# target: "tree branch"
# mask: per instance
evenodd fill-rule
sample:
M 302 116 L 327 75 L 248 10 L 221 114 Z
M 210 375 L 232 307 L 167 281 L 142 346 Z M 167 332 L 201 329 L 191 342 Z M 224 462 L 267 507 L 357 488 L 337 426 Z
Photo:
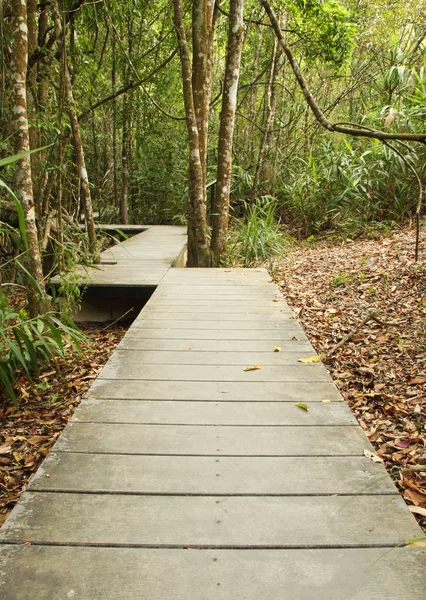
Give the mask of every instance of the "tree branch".
M 28 68 L 30 69 L 38 62 L 47 56 L 55 43 L 56 39 L 55 33 L 53 32 L 48 39 L 43 47 L 38 47 L 34 53 L 28 57 Z M 86 0 L 77 0 L 75 4 L 66 12 L 65 19 L 65 24 L 68 24 L 73 17 L 75 12 L 79 10 L 86 2 Z
M 354 127 L 346 127 L 330 122 L 326 117 L 310 91 L 306 81 L 292 52 L 283 35 L 275 13 L 268 0 L 260 0 L 270 20 L 279 42 L 285 53 L 307 103 L 319 123 L 326 129 L 331 132 L 335 132 L 350 135 L 357 137 L 364 137 L 381 140 L 397 140 L 414 141 L 426 144 L 426 133 L 413 134 L 403 133 L 390 133 L 379 130 L 366 130 L 360 126 Z
M 120 96 L 125 93 L 132 91 L 137 88 L 141 86 L 150 79 L 158 72 L 164 68 L 174 57 L 178 51 L 177 47 L 164 61 L 149 74 L 143 78 L 135 82 L 131 81 L 117 91 L 98 101 L 85 111 L 79 115 L 78 120 L 80 121 L 86 118 L 92 114 L 96 109 Z

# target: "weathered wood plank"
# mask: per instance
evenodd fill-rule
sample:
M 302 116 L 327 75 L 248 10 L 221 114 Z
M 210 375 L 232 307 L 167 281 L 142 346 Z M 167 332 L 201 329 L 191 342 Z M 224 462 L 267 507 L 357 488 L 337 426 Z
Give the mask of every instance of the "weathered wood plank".
M 163 401 L 104 400 L 84 400 L 77 410 L 72 420 L 83 422 L 112 423 L 222 425 L 356 425 L 356 421 L 351 411 L 344 402 L 325 403 L 319 402 L 309 403 L 309 412 L 302 410 L 295 403 L 259 402 L 207 402 Z
M 281 341 L 281 344 L 277 344 L 272 341 L 240 340 L 212 340 L 208 339 L 188 340 L 161 338 L 156 339 L 140 338 L 126 335 L 123 339 L 118 347 L 120 351 L 124 349 L 128 350 L 175 351 L 183 352 L 187 351 L 200 352 L 218 352 L 222 353 L 226 356 L 229 352 L 239 352 L 243 351 L 248 352 L 271 353 L 276 345 L 280 345 L 282 352 L 299 353 L 300 357 L 313 355 L 316 353 L 308 341 L 297 341 L 293 340 Z
M 296 427 L 274 426 L 243 426 L 199 426 L 122 424 L 118 426 L 107 423 L 82 423 L 74 422 L 68 425 L 54 447 L 56 451 L 134 454 L 208 455 L 251 456 L 316 456 L 363 455 L 365 447 L 371 450 L 371 446 L 364 433 L 358 426 L 304 426 Z
M 143 365 L 143 370 L 136 368 L 134 364 L 125 362 L 112 361 L 107 363 L 99 375 L 99 379 L 135 379 L 177 381 L 201 381 L 210 382 L 214 381 L 271 382 L 304 381 L 330 381 L 330 376 L 321 364 L 300 364 L 300 366 L 289 366 L 285 368 L 273 366 L 264 366 L 260 369 L 246 372 L 241 365 L 234 366 L 208 365 L 173 365 L 169 364 L 165 365 L 149 364 Z
M 168 329 L 131 327 L 126 335 L 129 337 L 137 337 L 141 339 L 182 339 L 193 340 L 202 339 L 225 340 L 243 340 L 270 341 L 275 345 L 282 346 L 283 343 L 290 341 L 294 338 L 298 341 L 307 341 L 307 338 L 300 326 L 295 322 L 293 328 L 288 330 L 280 329 L 273 329 L 264 331 L 260 330 L 242 330 L 226 329 L 222 330 L 210 329 L 199 330 L 189 329 Z
M 159 306 L 151 305 L 151 307 L 145 307 L 141 317 L 153 319 L 169 319 L 174 318 L 184 320 L 193 318 L 193 320 L 231 320 L 269 319 L 293 318 L 293 314 L 290 310 L 284 311 L 282 308 L 279 312 L 272 307 L 246 308 L 240 306 L 228 307 L 224 306 L 216 307 L 206 307 L 198 306 L 194 312 L 194 306 Z
M 169 600 L 171 589 L 175 600 L 259 600 L 259 594 L 271 600 L 394 600 L 419 598 L 425 586 L 425 552 L 419 549 L 395 549 L 388 553 L 386 549 L 260 550 L 194 550 L 118 548 L 54 547 L 21 546 L 0 546 L 0 560 L 4 573 L 0 580 L 0 594 L 3 600 L 62 600 L 68 598 L 83 600 Z
M 249 401 L 260 402 L 264 401 L 283 402 L 315 402 L 330 398 L 333 402 L 343 400 L 332 382 L 317 382 L 313 385 L 305 381 L 285 382 L 287 383 L 246 381 L 242 382 L 216 382 L 174 381 L 172 386 L 168 381 L 150 381 L 102 379 L 98 378 L 92 385 L 88 392 L 88 398 L 110 398 L 142 400 L 167 400 L 228 401 Z
M 157 327 L 163 329 L 179 329 L 204 330 L 227 331 L 230 327 L 234 331 L 244 330 L 245 331 L 269 331 L 275 332 L 299 329 L 300 326 L 294 318 L 286 318 L 276 315 L 275 319 L 267 319 L 233 320 L 231 322 L 223 320 L 204 320 L 202 321 L 195 319 L 191 321 L 172 318 L 161 320 L 153 319 L 147 316 L 140 317 L 135 320 L 131 327 L 132 330 L 140 328 L 152 329 Z
M 421 531 L 400 496 L 371 496 L 259 497 L 151 496 L 26 492 L 0 532 L 0 541 L 17 541 L 39 543 L 167 546 L 190 547 L 194 546 L 221 547 L 278 547 L 287 548 L 341 546 L 395 546 L 418 535 Z
M 31 481 L 28 489 L 34 491 L 78 492 L 157 494 L 186 495 L 276 495 L 369 494 L 399 494 L 382 466 L 363 457 L 290 457 L 231 457 L 221 457 L 165 456 L 126 456 L 120 455 L 57 453 L 50 454 Z
M 223 365 L 246 366 L 260 363 L 264 366 L 297 366 L 301 364 L 297 360 L 306 355 L 306 349 L 304 354 L 296 351 L 288 352 L 290 351 L 273 352 L 271 346 L 269 352 L 215 352 L 190 350 L 182 351 L 146 351 L 134 349 L 117 349 L 113 354 L 109 361 L 112 365 L 117 363 L 146 365 L 151 364 L 175 365 L 179 364 L 184 365 Z

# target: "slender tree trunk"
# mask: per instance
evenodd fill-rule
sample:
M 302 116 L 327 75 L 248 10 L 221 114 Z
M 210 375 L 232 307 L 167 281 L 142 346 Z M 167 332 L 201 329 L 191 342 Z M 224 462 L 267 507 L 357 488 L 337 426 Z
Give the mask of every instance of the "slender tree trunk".
M 112 158 L 113 180 L 113 184 L 114 204 L 118 199 L 118 192 L 117 169 L 117 102 L 114 98 L 112 108 L 113 112 L 112 133 Z M 111 87 L 113 95 L 116 91 L 116 43 L 114 34 L 112 36 L 112 59 L 111 82 Z
M 215 211 L 211 244 L 212 260 L 213 266 L 218 266 L 222 255 L 224 251 L 227 238 L 229 217 L 229 202 L 232 167 L 232 150 L 238 87 L 244 30 L 243 12 L 244 0 L 230 0 L 228 45 L 225 72 L 225 79 L 219 130 L 217 184 Z
M 268 81 L 265 99 L 266 107 L 265 124 L 260 146 L 258 159 L 255 172 L 252 189 L 250 195 L 250 199 L 255 200 L 259 187 L 262 193 L 269 191 L 270 187 L 268 181 L 272 171 L 270 154 L 273 138 L 273 127 L 275 119 L 278 86 L 277 85 L 279 75 L 283 62 L 283 52 L 275 37 L 274 44 L 272 53 L 270 74 Z
M 248 156 L 248 164 L 255 160 L 254 155 L 255 141 L 256 137 L 255 132 L 256 108 L 258 93 L 258 85 L 252 85 L 250 91 L 248 110 L 248 116 L 246 133 Z M 256 49 L 252 69 L 252 73 L 255 74 L 258 72 L 259 66 L 260 53 L 261 43 L 259 43 Z
M 11 7 L 12 54 L 11 67 L 12 117 L 15 133 L 15 149 L 16 153 L 26 152 L 30 151 L 27 109 L 27 92 L 26 85 L 28 50 L 27 4 L 21 0 L 12 0 Z M 27 268 L 31 276 L 27 281 L 27 290 L 30 314 L 34 316 L 44 313 L 49 309 L 49 301 L 45 290 L 35 214 L 30 156 L 28 154 L 18 162 L 16 183 L 17 189 L 17 195 L 21 203 L 25 216 L 25 223 L 28 243 Z
M 37 96 L 36 101 L 40 117 L 43 121 L 39 124 L 38 131 L 38 147 L 43 148 L 47 145 L 45 124 L 47 119 L 48 87 L 48 81 L 49 67 L 42 61 L 33 64 L 32 69 L 36 68 L 36 92 Z M 44 45 L 49 29 L 49 25 L 50 5 L 46 3 L 42 5 L 38 21 L 37 44 L 40 48 Z M 36 208 L 40 211 L 43 204 L 43 200 L 48 179 L 48 174 L 47 170 L 43 168 L 39 168 L 37 175 L 35 198 Z M 42 149 L 37 155 L 39 165 L 45 164 L 46 160 L 46 150 Z
M 6 116 L 6 71 L 5 67 L 6 59 L 5 53 L 6 49 L 5 47 L 4 24 L 4 11 L 3 0 L 0 0 L 0 129 L 3 139 L 8 138 L 8 120 Z M 0 147 L 0 158 L 5 158 L 8 153 L 6 144 L 2 143 Z
M 207 151 L 209 116 L 209 110 L 211 98 L 212 76 L 212 62 L 215 2 L 208 0 L 194 0 L 192 17 L 193 29 L 192 33 L 193 51 L 192 80 L 193 98 L 199 137 L 200 159 L 203 170 L 204 188 L 207 183 Z
M 35 65 L 31 68 L 27 68 L 27 108 L 29 120 L 29 135 L 31 148 L 37 148 L 38 136 L 37 128 L 34 126 L 34 122 L 37 110 L 37 66 Z M 28 47 L 28 54 L 30 55 L 37 49 L 37 0 L 27 0 Z M 31 163 L 33 186 L 34 200 L 37 220 L 42 230 L 41 220 L 45 217 L 40 212 L 40 204 L 37 196 L 39 163 L 39 158 L 35 152 L 31 157 Z
M 207 241 L 206 212 L 205 167 L 202 162 L 203 151 L 200 146 L 200 136 L 197 121 L 194 99 L 191 64 L 187 40 L 183 20 L 182 0 L 173 0 L 174 8 L 174 20 L 179 46 L 181 62 L 185 111 L 190 150 L 189 165 L 189 186 L 188 227 L 188 267 L 205 267 L 210 266 L 210 254 Z M 194 31 L 194 36 L 200 30 L 196 27 Z
M 93 262 L 99 262 L 96 233 L 94 219 L 90 188 L 85 162 L 85 158 L 78 119 L 74 101 L 71 79 L 69 70 L 64 56 L 64 80 L 65 96 L 67 102 L 75 153 L 75 159 L 79 179 L 81 196 L 89 242 L 89 250 L 92 256 Z M 54 9 L 55 31 L 58 47 L 61 48 L 64 43 L 58 1 L 54 0 Z
M 130 111 L 131 109 L 130 100 L 126 94 L 123 100 L 123 118 L 122 141 L 122 178 L 121 201 L 121 220 L 122 224 L 129 224 L 128 209 L 128 193 L 129 171 L 129 163 L 131 143 L 131 118 Z

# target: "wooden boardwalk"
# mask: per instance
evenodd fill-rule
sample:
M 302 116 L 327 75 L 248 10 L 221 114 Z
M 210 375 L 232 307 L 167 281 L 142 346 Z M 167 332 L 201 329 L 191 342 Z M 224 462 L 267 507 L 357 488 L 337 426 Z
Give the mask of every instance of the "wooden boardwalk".
M 74 271 L 80 278 L 81 286 L 108 288 L 114 287 L 129 288 L 154 287 L 158 285 L 172 264 L 184 251 L 186 244 L 186 227 L 172 226 L 142 226 L 145 230 L 101 253 L 101 264 L 93 267 L 79 267 Z M 60 284 L 60 279 L 56 277 L 52 279 L 52 285 Z M 102 226 L 103 230 L 108 226 Z
M 170 270 L 119 346 L 0 532 L 0 597 L 5 600 L 140 600 L 257 600 L 265 596 L 273 600 L 396 600 L 424 597 L 426 556 L 425 548 L 392 548 L 423 534 L 381 464 L 371 462 L 363 455 L 371 446 L 321 364 L 301 364 L 297 359 L 314 355 L 312 347 L 265 270 Z M 253 364 L 262 364 L 260 370 L 244 371 Z M 305 402 L 308 412 L 296 406 Z

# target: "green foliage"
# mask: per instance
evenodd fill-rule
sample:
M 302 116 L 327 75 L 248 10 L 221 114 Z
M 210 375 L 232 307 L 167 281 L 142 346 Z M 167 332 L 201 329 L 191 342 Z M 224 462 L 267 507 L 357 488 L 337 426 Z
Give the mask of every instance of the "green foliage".
M 264 196 L 257 199 L 253 204 L 245 203 L 246 215 L 245 219 L 239 226 L 236 232 L 236 239 L 234 243 L 233 254 L 235 259 L 241 262 L 246 267 L 262 260 L 270 260 L 270 257 L 276 255 L 282 255 L 285 251 L 289 244 L 289 237 L 284 235 L 277 220 L 277 203 L 275 198 L 268 196 Z
M 51 363 L 56 356 L 63 357 L 67 346 L 76 351 L 80 350 L 82 344 L 86 343 L 86 338 L 77 328 L 67 315 L 50 312 L 45 315 L 29 319 L 25 310 L 16 311 L 10 304 L 1 287 L 0 288 L 0 384 L 7 396 L 16 402 L 17 400 L 13 384 L 16 371 L 21 368 L 27 376 L 38 375 L 40 368 Z
M 354 44 L 354 39 L 356 28 L 349 12 L 344 6 L 335 0 L 326 0 L 322 2 L 315 0 L 293 0 L 289 5 L 295 19 L 295 31 L 304 42 L 303 51 L 306 57 L 310 60 L 321 59 L 322 62 L 340 66 L 350 57 Z
M 395 221 L 413 212 L 417 196 L 412 173 L 402 159 L 389 148 L 377 142 L 362 142 L 352 145 L 344 137 L 340 142 L 323 138 L 320 144 L 305 158 L 298 156 L 288 165 L 288 178 L 282 180 L 279 189 L 280 205 L 285 214 L 302 226 L 304 235 L 308 236 L 325 229 L 340 228 L 359 233 L 373 221 Z M 417 157 L 410 153 L 405 159 L 415 163 Z

